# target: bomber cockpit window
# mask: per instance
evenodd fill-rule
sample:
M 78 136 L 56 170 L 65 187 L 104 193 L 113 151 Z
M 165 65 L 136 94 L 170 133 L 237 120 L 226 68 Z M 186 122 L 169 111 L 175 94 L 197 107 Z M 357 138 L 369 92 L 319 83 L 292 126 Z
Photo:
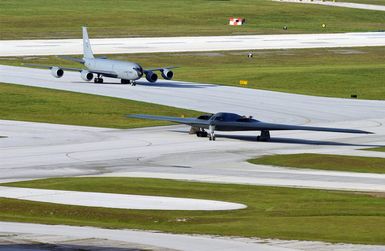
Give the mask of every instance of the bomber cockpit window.
M 222 116 L 217 116 L 216 115 L 215 120 L 220 121 L 224 121 L 224 117 Z

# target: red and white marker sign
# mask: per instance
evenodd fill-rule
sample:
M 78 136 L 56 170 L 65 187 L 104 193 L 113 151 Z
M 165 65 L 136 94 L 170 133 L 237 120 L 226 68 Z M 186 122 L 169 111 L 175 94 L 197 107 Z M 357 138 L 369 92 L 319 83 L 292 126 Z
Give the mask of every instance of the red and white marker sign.
M 229 18 L 229 25 L 237 26 L 239 25 L 243 25 L 245 21 L 245 19 L 244 18 L 236 17 L 233 17 Z

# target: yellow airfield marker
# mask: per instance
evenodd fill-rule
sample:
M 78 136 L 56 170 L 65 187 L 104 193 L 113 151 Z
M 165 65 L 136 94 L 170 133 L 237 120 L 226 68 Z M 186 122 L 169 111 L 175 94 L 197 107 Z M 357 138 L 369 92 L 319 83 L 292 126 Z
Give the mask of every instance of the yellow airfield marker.
M 241 85 L 247 85 L 248 84 L 248 80 L 240 80 L 239 83 Z

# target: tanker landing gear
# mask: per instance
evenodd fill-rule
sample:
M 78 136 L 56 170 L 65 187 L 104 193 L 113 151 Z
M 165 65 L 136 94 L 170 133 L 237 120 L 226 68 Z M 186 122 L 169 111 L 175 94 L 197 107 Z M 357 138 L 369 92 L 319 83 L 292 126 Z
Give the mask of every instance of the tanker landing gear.
M 136 84 L 137 83 L 133 80 L 121 79 L 121 84 L 131 84 L 131 86 L 135 86 Z
M 270 135 L 269 130 L 263 130 L 262 129 L 261 134 L 260 136 L 257 136 L 257 141 L 261 141 L 265 142 L 270 141 Z
M 98 74 L 96 78 L 94 78 L 94 83 L 103 83 L 103 77 L 102 79 L 101 75 Z

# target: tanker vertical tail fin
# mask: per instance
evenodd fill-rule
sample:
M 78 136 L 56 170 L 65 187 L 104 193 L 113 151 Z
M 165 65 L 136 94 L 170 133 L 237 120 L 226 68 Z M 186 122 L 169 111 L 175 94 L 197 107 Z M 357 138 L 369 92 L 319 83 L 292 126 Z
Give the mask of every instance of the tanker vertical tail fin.
M 83 39 L 83 54 L 84 54 L 83 58 L 94 58 L 94 57 L 91 46 L 88 35 L 87 28 L 88 27 L 82 27 Z

